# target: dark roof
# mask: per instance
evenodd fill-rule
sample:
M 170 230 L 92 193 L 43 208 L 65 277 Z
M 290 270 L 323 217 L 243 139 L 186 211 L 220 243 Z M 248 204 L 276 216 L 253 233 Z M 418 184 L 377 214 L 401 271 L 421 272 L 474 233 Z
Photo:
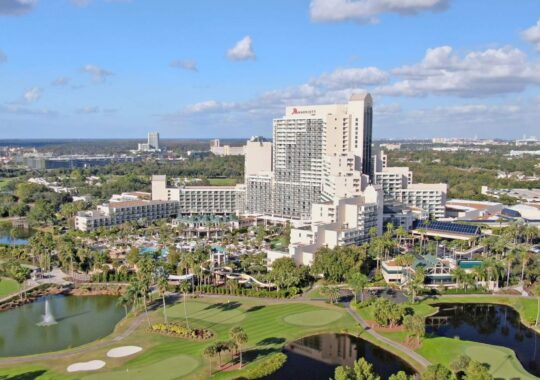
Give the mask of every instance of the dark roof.
M 462 224 L 448 222 L 434 221 L 420 221 L 415 229 L 423 229 L 432 231 L 436 231 L 452 233 L 463 235 L 469 235 L 473 236 L 481 234 L 481 229 L 477 226 Z

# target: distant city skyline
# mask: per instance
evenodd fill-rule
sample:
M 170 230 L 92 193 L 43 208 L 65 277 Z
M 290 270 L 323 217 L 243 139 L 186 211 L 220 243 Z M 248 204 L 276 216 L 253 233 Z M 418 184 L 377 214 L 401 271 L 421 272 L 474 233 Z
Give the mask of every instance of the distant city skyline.
M 282 117 L 284 106 L 343 103 L 352 93 L 370 91 L 374 99 L 374 139 L 391 138 L 469 137 L 514 139 L 540 133 L 540 1 L 522 0 L 517 3 L 501 0 L 416 0 L 412 1 L 388 0 L 383 3 L 373 0 L 273 0 L 187 1 L 161 0 L 160 5 L 144 0 L 3 0 L 0 9 L 0 139 L 53 138 L 118 138 L 141 139 L 150 131 L 159 131 L 162 138 L 247 138 L 254 135 L 272 136 L 272 119 Z

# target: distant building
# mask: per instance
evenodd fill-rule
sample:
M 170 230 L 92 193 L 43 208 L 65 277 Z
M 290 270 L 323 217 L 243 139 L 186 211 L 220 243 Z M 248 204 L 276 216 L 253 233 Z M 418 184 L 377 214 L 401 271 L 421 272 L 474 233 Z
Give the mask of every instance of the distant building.
M 518 188 L 510 189 L 498 189 L 490 188 L 487 186 L 481 186 L 481 192 L 482 194 L 496 198 L 498 198 L 504 195 L 510 197 L 515 198 L 523 202 L 532 203 L 540 203 L 540 189 L 522 189 Z
M 138 151 L 145 152 L 161 152 L 159 132 L 149 132 L 148 135 L 147 139 L 147 143 L 139 143 L 138 146 Z
M 210 144 L 210 152 L 218 156 L 231 156 L 244 155 L 245 153 L 243 145 L 239 147 L 235 147 L 228 145 L 221 145 L 220 139 L 213 139 Z
M 120 155 L 107 156 L 103 155 L 90 156 L 86 155 L 69 155 L 53 157 L 49 155 L 37 155 L 33 156 L 27 156 L 19 158 L 18 161 L 23 163 L 33 170 L 67 169 L 70 169 L 103 166 L 115 163 L 126 163 L 140 161 L 141 158 L 132 156 Z
M 539 140 L 534 136 L 532 136 L 528 137 L 524 136 L 522 137 L 524 138 L 515 140 L 515 145 L 518 146 L 519 146 L 540 145 L 540 140 Z

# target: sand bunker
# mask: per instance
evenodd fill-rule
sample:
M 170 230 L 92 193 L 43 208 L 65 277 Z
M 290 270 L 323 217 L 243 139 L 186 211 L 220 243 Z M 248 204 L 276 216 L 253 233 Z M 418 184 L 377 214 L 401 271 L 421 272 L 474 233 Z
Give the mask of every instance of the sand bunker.
M 104 361 L 100 360 L 91 360 L 93 361 L 74 363 L 67 367 L 67 372 L 89 371 L 97 370 L 103 368 L 106 364 Z
M 121 346 L 123 347 L 119 347 L 109 350 L 107 353 L 107 357 L 113 358 L 117 358 L 129 356 L 141 351 L 142 351 L 142 348 L 138 346 Z

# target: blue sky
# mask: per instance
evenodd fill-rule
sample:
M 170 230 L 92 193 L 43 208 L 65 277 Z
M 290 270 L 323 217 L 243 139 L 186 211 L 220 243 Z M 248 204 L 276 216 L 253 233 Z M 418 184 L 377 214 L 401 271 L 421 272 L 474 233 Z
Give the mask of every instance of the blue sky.
M 525 134 L 540 135 L 538 121 L 540 114 L 540 0 L 384 0 L 153 0 L 0 0 L 0 138 L 101 138 L 144 137 L 147 131 L 157 130 L 166 138 L 271 136 L 272 118 L 281 116 L 285 105 L 344 102 L 352 92 L 371 91 L 375 100 L 375 136 L 391 138 L 449 136 L 514 138 Z

